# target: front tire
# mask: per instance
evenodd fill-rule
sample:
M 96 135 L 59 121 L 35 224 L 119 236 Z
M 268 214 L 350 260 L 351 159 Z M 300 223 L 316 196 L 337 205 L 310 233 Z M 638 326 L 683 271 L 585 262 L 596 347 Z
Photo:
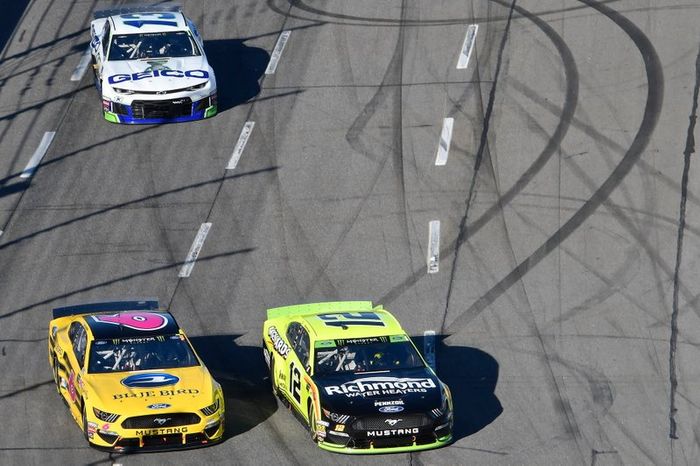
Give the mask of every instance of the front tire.
M 86 440 L 86 441 L 90 441 L 88 433 L 87 419 L 86 412 L 84 404 L 83 404 L 81 412 L 82 412 L 82 421 L 83 433 Z
M 319 438 L 317 434 L 317 426 L 315 410 L 313 403 L 310 403 L 308 412 L 309 420 L 309 426 L 311 433 L 311 438 L 314 443 L 319 443 Z

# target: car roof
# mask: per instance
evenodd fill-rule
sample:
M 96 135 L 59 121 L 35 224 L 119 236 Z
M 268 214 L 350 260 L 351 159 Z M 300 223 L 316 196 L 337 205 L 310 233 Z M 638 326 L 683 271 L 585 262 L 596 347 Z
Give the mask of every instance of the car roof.
M 122 14 L 109 16 L 113 32 L 113 34 L 123 34 L 146 33 L 177 31 L 189 30 L 185 17 L 181 12 L 140 12 L 136 13 Z
M 365 311 L 357 312 L 341 312 L 317 313 L 298 316 L 299 320 L 304 322 L 314 335 L 314 340 L 326 340 L 356 338 L 362 338 L 406 334 L 395 317 L 388 311 L 381 309 L 375 309 L 369 312 Z M 356 318 L 363 316 L 373 315 L 377 318 Z
M 80 316 L 90 329 L 94 340 L 105 339 L 130 338 L 175 334 L 179 332 L 179 327 L 173 316 L 169 312 L 145 310 L 134 311 L 106 312 L 88 314 Z

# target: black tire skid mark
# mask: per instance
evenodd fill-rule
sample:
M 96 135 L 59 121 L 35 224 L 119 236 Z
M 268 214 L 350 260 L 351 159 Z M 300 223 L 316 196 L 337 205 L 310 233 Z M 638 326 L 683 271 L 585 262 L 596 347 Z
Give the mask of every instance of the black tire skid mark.
M 673 276 L 673 269 L 656 251 L 649 243 L 647 236 L 637 228 L 628 222 L 622 226 L 632 233 L 643 247 L 648 256 L 654 263 L 670 280 Z M 571 125 L 589 136 L 602 150 L 605 146 L 624 155 L 626 149 L 607 136 L 601 133 L 580 118 L 574 118 Z M 558 111 L 556 105 L 537 97 L 531 89 L 517 81 L 511 80 L 510 85 L 537 104 L 554 114 Z M 662 180 L 666 186 L 673 190 L 680 189 L 680 185 L 664 175 L 641 159 L 635 165 Z M 604 205 L 608 208 L 618 221 L 623 222 L 626 217 L 624 211 L 629 210 L 608 201 Z M 657 294 L 661 296 L 665 295 L 664 280 L 660 277 L 658 268 L 653 268 L 651 272 L 655 274 L 657 286 Z M 680 291 L 688 302 L 692 303 L 697 298 L 688 287 L 680 283 Z M 573 163 L 570 167 L 578 172 L 579 178 L 587 183 L 594 190 L 593 181 L 586 178 L 586 174 Z M 693 311 L 700 317 L 700 309 L 688 304 L 685 308 L 680 309 L 680 316 L 685 311 Z M 688 192 L 687 199 L 700 206 L 700 197 L 695 196 L 692 192 Z M 657 216 L 653 217 L 677 227 L 677 218 L 671 222 L 670 218 Z M 691 225 L 686 225 L 686 230 L 698 235 L 700 231 Z M 659 321 L 659 325 L 666 325 L 670 322 Z M 633 211 L 637 213 L 649 214 L 645 212 Z
M 356 25 L 375 27 L 427 26 L 442 26 L 472 23 L 480 23 L 496 21 L 506 21 L 507 17 L 485 18 L 464 18 L 413 20 L 386 18 L 378 18 L 344 14 L 327 11 L 308 5 L 308 0 L 283 0 L 294 6 L 298 10 L 326 18 L 335 18 L 343 21 L 326 21 L 329 23 L 349 25 Z M 546 15 L 555 14 L 584 9 L 586 7 L 581 6 L 574 7 L 555 9 L 534 13 L 536 16 L 541 17 Z M 279 14 L 284 14 L 282 7 L 275 6 L 275 0 L 267 0 L 267 7 Z M 290 17 L 301 20 L 310 21 L 314 21 L 315 19 L 297 15 L 289 15 Z M 601 3 L 613 3 L 621 0 L 601 0 Z
M 689 173 L 691 164 L 691 157 L 695 152 L 695 141 L 694 132 L 696 127 L 700 89 L 700 50 L 696 58 L 695 71 L 695 81 L 691 111 L 684 152 L 684 163 L 682 175 L 679 215 L 679 223 L 677 237 L 676 259 L 673 277 L 673 294 L 669 348 L 669 378 L 671 390 L 670 395 L 669 418 L 669 439 L 678 439 L 676 415 L 676 393 L 678 385 L 678 377 L 676 363 L 677 344 L 678 340 L 679 294 L 681 278 L 680 271 L 682 261 L 684 233 L 686 221 L 686 205 L 688 194 Z
M 534 22 L 551 40 L 561 55 L 567 82 L 564 104 L 560 116 L 560 120 L 549 142 L 535 160 L 510 188 L 479 218 L 464 227 L 469 234 L 473 235 L 486 225 L 494 217 L 501 214 L 502 207 L 513 201 L 517 196 L 541 170 L 557 151 L 568 130 L 578 103 L 578 73 L 573 56 L 565 43 L 549 25 L 541 19 L 518 7 L 518 14 Z M 390 303 L 426 275 L 427 267 L 424 267 L 387 292 L 379 301 L 386 304 Z M 469 238 L 465 235 L 451 243 L 441 250 L 441 255 L 453 254 Z M 503 6 L 506 2 L 499 0 L 489 0 L 489 6 L 493 2 Z M 447 308 L 443 318 L 443 329 L 447 315 Z M 486 136 L 482 127 L 482 141 Z M 476 69 L 481 69 L 478 63 Z M 474 176 L 476 180 L 477 173 L 475 171 Z
M 312 287 L 325 272 L 335 254 L 339 249 L 358 220 L 361 213 L 372 195 L 388 162 L 393 160 L 395 176 L 399 183 L 399 202 L 404 224 L 403 233 L 406 250 L 410 251 L 409 237 L 408 208 L 405 193 L 405 184 L 402 147 L 403 143 L 402 87 L 403 58 L 405 35 L 405 28 L 400 28 L 395 48 L 384 75 L 375 93 L 354 120 L 345 136 L 346 140 L 352 149 L 377 164 L 374 174 L 370 180 L 365 194 L 347 221 L 344 228 L 340 233 L 330 253 L 321 264 L 314 279 L 311 283 Z M 392 122 L 391 126 L 393 133 L 391 146 L 385 146 L 384 154 L 378 155 L 362 141 L 361 136 L 371 119 L 382 105 L 388 101 L 394 106 L 391 115 Z M 401 16 L 406 15 L 408 10 L 405 6 L 406 0 L 402 0 Z M 307 294 L 312 290 L 308 288 Z
M 457 333 L 463 329 L 498 297 L 555 249 L 596 211 L 622 181 L 642 155 L 648 144 L 656 126 L 663 102 L 663 70 L 655 49 L 644 33 L 633 23 L 621 14 L 594 0 L 579 0 L 607 17 L 622 29 L 632 40 L 642 55 L 648 79 L 648 87 L 647 100 L 641 125 L 631 145 L 623 158 L 606 180 L 575 214 L 541 246 L 508 274 L 497 284 L 484 294 L 461 315 L 451 323 L 447 330 L 451 333 Z

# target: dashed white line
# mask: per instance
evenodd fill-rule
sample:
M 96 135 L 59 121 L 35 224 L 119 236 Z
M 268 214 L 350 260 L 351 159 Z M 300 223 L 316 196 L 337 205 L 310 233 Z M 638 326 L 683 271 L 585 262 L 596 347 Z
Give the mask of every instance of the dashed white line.
M 440 220 L 435 220 L 429 222 L 429 244 L 427 262 L 427 270 L 429 274 L 436 273 L 439 271 L 439 256 L 440 224 Z
M 30 178 L 34 173 L 39 164 L 45 155 L 56 133 L 52 131 L 50 132 L 45 132 L 39 145 L 30 159 L 27 165 L 23 171 L 20 175 L 20 178 Z
M 273 50 L 270 61 L 265 72 L 266 75 L 274 74 L 283 51 L 291 33 L 291 30 L 286 30 L 281 33 Z
M 448 157 L 449 149 L 451 141 L 454 118 L 448 117 L 449 118 L 444 118 L 442 130 L 437 152 L 435 163 L 436 166 L 442 166 L 446 165 Z
M 468 26 L 465 38 L 461 52 L 458 61 L 457 65 L 457 69 L 467 69 L 469 62 L 475 42 L 476 37 L 478 30 L 478 24 L 473 24 Z
M 212 223 L 203 223 L 200 228 L 193 242 L 186 259 L 178 275 L 179 277 L 184 278 L 189 277 L 195 264 L 197 258 L 202 248 L 207 235 L 211 227 Z
M 82 77 L 86 70 L 91 58 L 91 50 L 89 44 L 85 52 L 81 56 L 81 58 L 78 64 L 74 70 L 71 76 L 70 81 L 81 81 Z
M 247 121 L 244 125 L 231 157 L 226 168 L 227 170 L 231 170 L 235 169 L 239 161 L 245 147 L 254 127 L 255 122 L 251 121 Z
M 431 330 L 424 331 L 424 351 L 423 353 L 426 361 L 431 368 L 435 371 L 436 369 L 436 361 L 435 338 L 435 331 Z

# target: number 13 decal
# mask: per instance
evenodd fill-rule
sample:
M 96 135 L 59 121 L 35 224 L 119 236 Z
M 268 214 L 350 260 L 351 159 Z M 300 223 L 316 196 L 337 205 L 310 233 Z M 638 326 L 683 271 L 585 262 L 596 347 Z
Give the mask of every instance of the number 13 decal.
M 300 391 L 301 385 L 300 378 L 301 376 L 299 368 L 297 368 L 293 362 L 290 365 L 290 392 L 292 396 L 297 402 L 297 403 L 301 403 L 301 396 Z

